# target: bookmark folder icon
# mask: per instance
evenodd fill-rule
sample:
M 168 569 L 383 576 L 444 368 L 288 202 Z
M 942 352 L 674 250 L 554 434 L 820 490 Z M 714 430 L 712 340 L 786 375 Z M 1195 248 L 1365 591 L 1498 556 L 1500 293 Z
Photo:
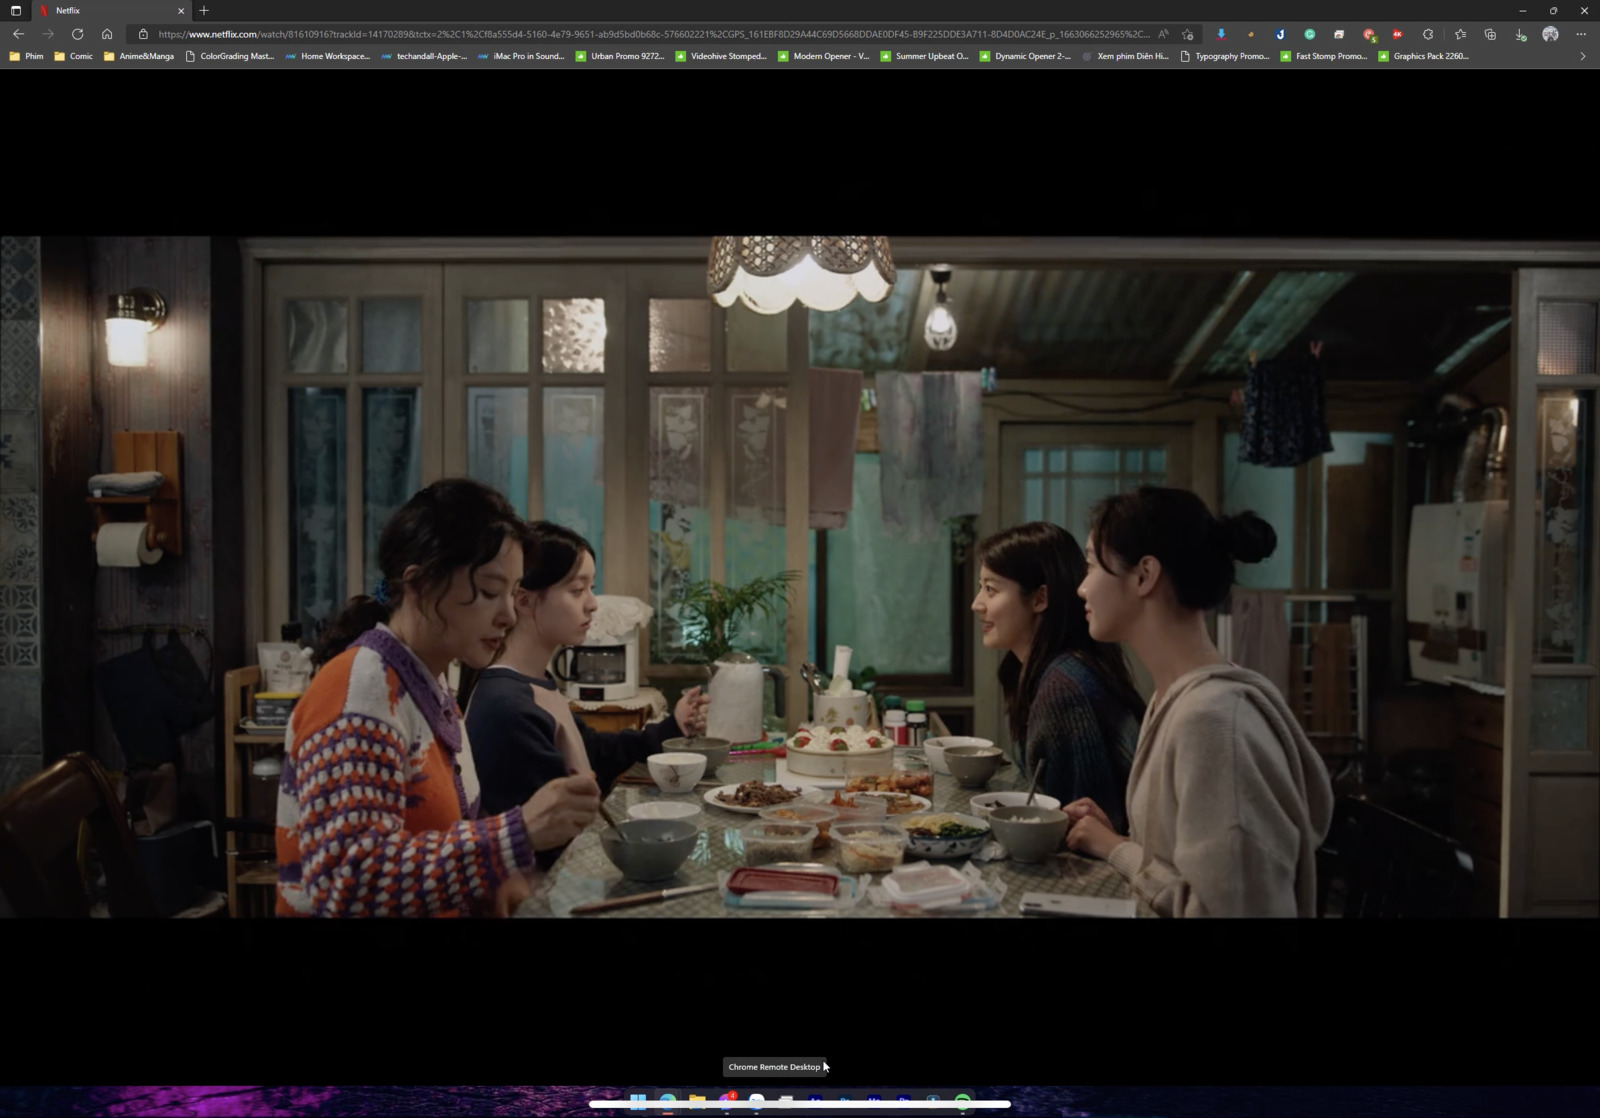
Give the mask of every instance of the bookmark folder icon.
M 104 61 L 111 62 L 109 61 L 114 61 L 114 52 L 106 51 L 104 54 Z
M 54 61 L 60 62 L 66 60 L 65 52 L 57 51 L 54 54 Z

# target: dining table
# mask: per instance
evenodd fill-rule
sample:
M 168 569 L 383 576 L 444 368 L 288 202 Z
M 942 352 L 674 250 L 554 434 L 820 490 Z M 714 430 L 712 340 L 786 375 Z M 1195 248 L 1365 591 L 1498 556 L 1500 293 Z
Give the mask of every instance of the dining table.
M 517 907 L 514 917 L 570 917 L 577 906 L 667 889 L 719 883 L 719 874 L 744 865 L 742 829 L 757 821 L 757 816 L 713 806 L 704 797 L 712 787 L 754 780 L 778 783 L 776 758 L 767 755 L 718 766 L 714 780 L 703 781 L 691 794 L 666 795 L 656 787 L 643 763 L 623 774 L 604 798 L 608 814 L 623 821 L 635 805 L 666 800 L 695 803 L 702 812 L 691 820 L 701 828 L 692 853 L 671 879 L 640 883 L 626 878 L 604 853 L 599 837 L 609 826 L 600 818 L 579 834 L 535 884 L 531 896 Z M 1062 851 L 1038 863 L 1018 863 L 1007 857 L 975 862 L 987 884 L 1005 889 L 998 905 L 984 910 L 955 912 L 891 907 L 865 895 L 851 907 L 819 910 L 738 907 L 728 904 L 718 888 L 577 916 L 581 919 L 640 918 L 874 918 L 897 917 L 960 919 L 1021 918 L 1020 899 L 1027 892 L 1126 900 L 1132 895 L 1125 878 L 1106 862 Z M 934 773 L 930 811 L 972 814 L 971 798 L 984 792 L 1026 789 L 1027 778 L 1008 762 L 983 788 L 963 788 L 953 776 Z M 810 860 L 836 867 L 835 843 L 811 856 Z M 941 859 L 960 871 L 971 858 Z M 918 859 L 908 851 L 907 862 Z M 871 874 L 874 883 L 884 875 Z

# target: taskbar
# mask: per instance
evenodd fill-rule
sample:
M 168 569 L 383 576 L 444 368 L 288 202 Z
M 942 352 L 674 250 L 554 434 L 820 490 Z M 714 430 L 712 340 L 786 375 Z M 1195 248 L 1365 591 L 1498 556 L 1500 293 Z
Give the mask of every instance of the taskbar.
M 639 1087 L 620 1089 L 610 1098 L 592 1098 L 587 1104 L 593 1113 L 638 1116 L 712 1114 L 738 1116 L 766 1113 L 817 1116 L 884 1116 L 894 1115 L 953 1116 L 1013 1115 L 1011 1100 L 979 1092 L 974 1088 L 948 1087 L 821 1087 L 816 1084 L 776 1086 L 764 1084 L 749 1086 Z

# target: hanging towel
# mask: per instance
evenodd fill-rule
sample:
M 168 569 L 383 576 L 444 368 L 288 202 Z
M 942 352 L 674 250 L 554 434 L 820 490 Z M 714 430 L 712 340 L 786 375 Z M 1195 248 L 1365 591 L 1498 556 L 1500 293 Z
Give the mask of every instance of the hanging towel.
M 862 372 L 853 370 L 812 368 L 810 374 L 810 436 L 809 441 L 810 529 L 843 529 L 853 505 L 854 466 L 861 411 Z
M 983 499 L 983 465 L 982 376 L 980 372 L 941 373 L 879 373 L 876 378 L 881 466 L 881 485 L 884 526 L 890 535 L 914 542 L 933 542 L 946 534 L 946 520 L 980 513 Z
M 1232 661 L 1238 666 L 1254 671 L 1268 679 L 1286 699 L 1289 694 L 1290 642 L 1285 595 L 1280 592 L 1247 590 L 1234 588 L 1230 602 L 1233 633 Z
M 1259 362 L 1248 372 L 1244 397 L 1244 414 L 1241 426 L 1239 461 L 1275 467 L 1294 467 L 1333 450 L 1328 424 L 1324 382 L 1319 359 L 1308 354 Z

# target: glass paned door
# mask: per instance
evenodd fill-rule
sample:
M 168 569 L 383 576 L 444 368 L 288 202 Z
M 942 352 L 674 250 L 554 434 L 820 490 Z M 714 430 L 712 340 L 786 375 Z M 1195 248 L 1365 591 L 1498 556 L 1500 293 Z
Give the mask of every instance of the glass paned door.
M 1600 774 L 1600 624 L 1595 597 L 1600 587 L 1600 518 L 1596 514 L 1600 453 L 1596 409 L 1600 396 L 1600 270 L 1539 269 L 1518 271 L 1514 278 L 1510 520 L 1508 531 L 1507 649 L 1501 898 L 1503 915 L 1600 916 L 1600 823 L 1594 782 Z
M 265 389 L 266 495 L 261 521 L 266 554 L 266 629 L 273 635 L 284 621 L 300 620 L 308 637 L 338 614 L 350 596 L 371 590 L 377 576 L 377 544 L 385 521 L 423 485 L 442 475 L 441 433 L 436 423 L 442 387 L 440 361 L 442 268 L 435 266 L 273 265 L 265 269 L 262 368 Z
M 589 265 L 461 265 L 445 267 L 444 324 L 444 457 L 451 468 L 501 490 L 524 517 L 550 519 L 580 533 L 596 549 L 596 592 L 607 592 L 606 573 L 615 563 L 607 548 L 621 545 L 607 528 L 620 510 L 626 483 L 625 464 L 606 448 L 623 445 L 624 268 Z
M 1090 515 L 1095 504 L 1104 498 L 1142 485 L 1189 487 L 1192 437 L 1189 425 L 1096 425 L 1004 424 L 1001 429 L 1001 490 L 1002 528 L 1038 519 L 1062 525 L 1083 548 L 1088 546 Z M 1148 697 L 1153 688 L 1149 675 L 1130 650 L 1125 650 L 1137 687 Z

